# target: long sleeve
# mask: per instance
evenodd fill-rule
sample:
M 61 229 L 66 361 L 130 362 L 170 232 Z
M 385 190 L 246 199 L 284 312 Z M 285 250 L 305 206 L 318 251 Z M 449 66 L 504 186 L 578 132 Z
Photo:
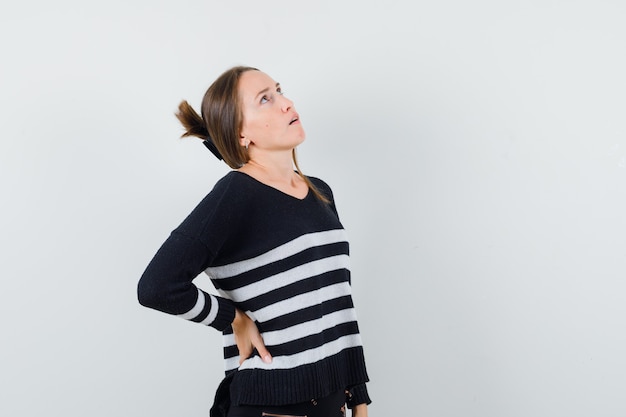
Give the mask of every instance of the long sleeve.
M 138 286 L 138 299 L 142 305 L 192 321 L 211 326 L 221 331 L 225 329 L 232 321 L 235 315 L 235 307 L 231 301 L 223 298 L 208 294 L 195 286 L 192 282 L 195 277 L 203 271 L 211 256 L 209 249 L 196 238 L 189 237 L 175 230 L 157 252 L 140 279 Z
M 139 281 L 137 294 L 141 305 L 178 316 L 184 319 L 210 326 L 222 331 L 231 324 L 235 316 L 235 305 L 231 300 L 207 293 L 193 284 L 193 280 L 215 262 L 223 244 L 231 234 L 237 234 L 238 230 L 234 227 L 238 222 L 238 216 L 233 214 L 233 208 L 240 206 L 236 197 L 240 194 L 229 189 L 233 177 L 226 177 L 219 181 L 212 190 L 192 211 L 170 235 L 154 256 Z

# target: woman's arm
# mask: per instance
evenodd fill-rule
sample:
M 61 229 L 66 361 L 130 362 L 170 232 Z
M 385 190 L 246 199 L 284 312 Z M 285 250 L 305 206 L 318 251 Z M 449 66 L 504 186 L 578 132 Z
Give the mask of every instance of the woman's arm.
M 368 412 L 367 409 L 367 405 L 371 403 L 368 393 L 367 388 L 365 384 L 361 384 L 356 386 L 352 387 L 346 391 L 346 400 L 348 407 L 352 409 L 352 416 L 367 417 Z
M 368 415 L 368 411 L 367 404 L 359 404 L 352 409 L 352 416 L 355 417 L 367 417 Z
M 196 238 L 177 232 L 173 232 L 157 252 L 145 270 L 138 284 L 137 295 L 141 305 L 178 316 L 184 319 L 210 326 L 222 331 L 230 325 L 235 316 L 235 308 L 233 302 L 227 299 L 206 293 L 195 286 L 192 282 L 205 268 L 211 257 L 211 251 Z

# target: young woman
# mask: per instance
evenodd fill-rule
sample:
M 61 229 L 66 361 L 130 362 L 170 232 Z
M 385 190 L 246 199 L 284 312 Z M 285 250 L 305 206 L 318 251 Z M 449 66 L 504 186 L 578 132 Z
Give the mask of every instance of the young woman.
M 365 384 L 368 380 L 358 325 L 351 298 L 348 241 L 337 214 L 330 187 L 320 179 L 303 176 L 297 165 L 295 149 L 306 137 L 299 117 L 292 102 L 283 95 L 280 85 L 263 72 L 251 67 L 234 67 L 223 73 L 209 88 L 204 97 L 200 117 L 185 100 L 180 104 L 177 116 L 187 130 L 183 136 L 198 136 L 218 158 L 224 160 L 233 170 L 216 183 L 213 189 L 172 233 L 153 258 L 139 281 L 138 296 L 142 305 L 213 327 L 224 333 L 226 374 L 231 374 L 229 417 L 268 416 L 344 416 L 346 403 L 356 417 L 366 417 L 370 401 Z M 208 294 L 191 283 L 200 272 L 208 274 L 219 295 Z

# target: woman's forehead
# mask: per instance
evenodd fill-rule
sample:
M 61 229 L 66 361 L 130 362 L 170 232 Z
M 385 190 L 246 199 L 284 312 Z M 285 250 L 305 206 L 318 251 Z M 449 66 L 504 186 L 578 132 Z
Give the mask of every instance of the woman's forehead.
M 239 81 L 239 85 L 240 95 L 243 97 L 255 96 L 264 89 L 274 87 L 277 83 L 268 75 L 260 71 L 254 70 L 250 70 L 242 74 Z

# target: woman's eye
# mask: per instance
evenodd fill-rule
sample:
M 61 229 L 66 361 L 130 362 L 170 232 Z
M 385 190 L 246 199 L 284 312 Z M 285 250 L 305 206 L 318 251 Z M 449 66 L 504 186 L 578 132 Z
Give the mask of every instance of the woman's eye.
M 265 103 L 269 102 L 269 100 L 267 96 L 263 96 L 260 101 L 261 104 L 265 104 Z
M 283 95 L 283 90 L 280 88 L 279 88 L 275 91 L 278 93 L 276 94 Z

